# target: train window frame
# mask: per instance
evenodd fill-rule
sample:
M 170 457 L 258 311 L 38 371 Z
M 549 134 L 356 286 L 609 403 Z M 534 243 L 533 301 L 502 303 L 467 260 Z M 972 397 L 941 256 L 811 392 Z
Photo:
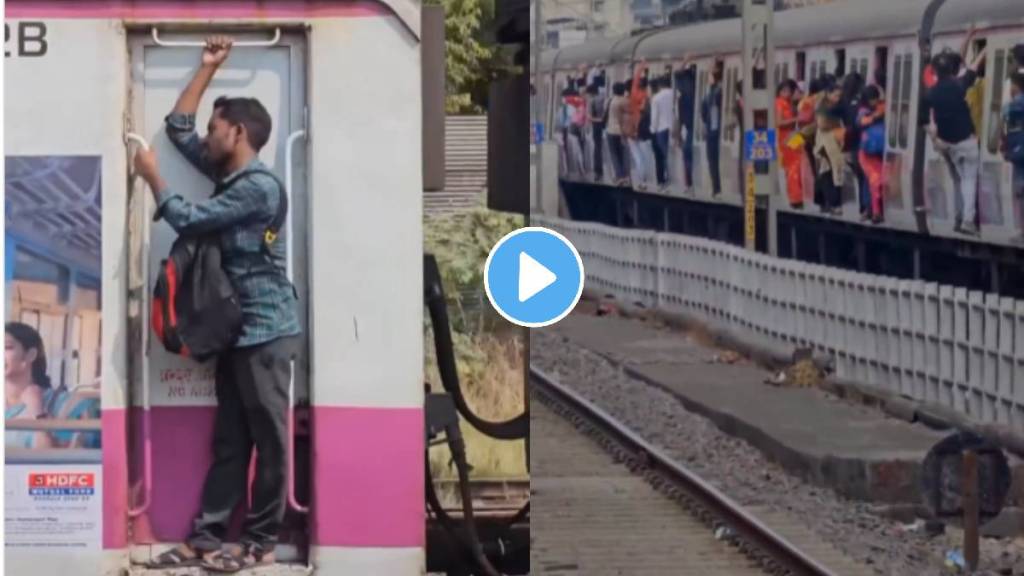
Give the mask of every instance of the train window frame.
M 899 80 L 903 70 L 903 54 L 895 54 L 893 61 L 893 68 L 892 81 L 889 82 L 889 94 L 888 131 L 887 140 L 890 148 L 894 149 L 898 147 L 898 128 L 902 82 Z
M 696 136 L 698 141 L 702 142 L 706 140 L 706 135 L 707 127 L 702 114 L 700 112 L 707 93 L 707 83 L 709 74 L 707 69 L 701 69 L 698 73 L 697 80 L 698 84 L 697 89 L 697 97 L 695 100 L 696 107 L 695 114 L 700 121 L 698 125 L 699 127 Z
M 730 140 L 728 125 L 729 118 L 726 113 L 725 107 L 730 97 L 732 90 L 732 72 L 731 67 L 727 67 L 724 76 L 724 87 L 722 95 L 722 105 L 719 111 L 720 117 L 720 136 L 722 141 L 729 142 Z
M 720 113 L 723 120 L 721 128 L 723 140 L 732 143 L 736 140 L 735 129 L 738 123 L 734 113 L 734 104 L 737 96 L 738 70 L 735 66 L 727 68 L 727 89 L 723 97 Z
M 989 121 L 984 127 L 986 131 L 986 147 L 990 155 L 998 155 L 1002 137 L 1002 113 L 1004 92 L 1003 87 L 1011 69 L 1012 64 L 1010 51 L 1001 47 L 995 49 L 991 63 L 988 68 L 991 85 L 990 91 L 991 95 L 988 101 L 989 113 L 988 117 Z
M 914 62 L 914 58 L 912 54 L 908 52 L 904 54 L 904 62 L 902 83 L 902 90 L 900 106 L 899 128 L 898 132 L 899 148 L 903 150 L 907 149 L 909 145 L 910 122 L 911 110 L 911 98 L 914 88 L 913 84 Z

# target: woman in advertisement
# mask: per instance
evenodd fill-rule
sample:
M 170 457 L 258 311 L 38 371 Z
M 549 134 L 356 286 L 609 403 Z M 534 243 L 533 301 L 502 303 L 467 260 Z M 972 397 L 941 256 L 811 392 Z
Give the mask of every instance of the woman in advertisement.
M 56 390 L 51 386 L 47 372 L 47 363 L 42 340 L 37 331 L 28 325 L 17 322 L 8 322 L 5 327 L 5 389 L 6 393 L 5 416 L 7 422 L 14 420 L 31 420 L 47 417 L 56 399 Z M 7 430 L 5 443 L 8 448 L 54 448 L 54 439 L 46 432 Z
M 99 399 L 76 397 L 64 386 L 52 387 L 47 371 L 47 363 L 43 341 L 38 332 L 29 325 L 18 322 L 8 322 L 5 327 L 5 362 L 6 396 L 5 416 L 7 421 L 58 418 L 64 420 L 91 419 L 99 418 Z M 76 447 L 85 448 L 100 448 L 99 434 L 95 432 L 79 433 L 69 430 L 50 432 L 23 430 L 6 430 L 6 447 L 35 449 Z

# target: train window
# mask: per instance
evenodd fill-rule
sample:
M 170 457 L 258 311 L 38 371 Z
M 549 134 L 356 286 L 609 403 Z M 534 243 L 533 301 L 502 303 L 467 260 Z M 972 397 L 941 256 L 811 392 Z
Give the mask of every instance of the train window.
M 706 70 L 701 70 L 698 75 L 697 98 L 695 104 L 697 108 L 697 117 L 701 119 L 697 135 L 698 139 L 702 141 L 705 139 L 706 127 L 704 123 L 702 114 L 700 114 L 701 106 L 706 95 L 707 91 L 707 80 L 708 74 Z
M 835 49 L 836 65 L 836 69 L 835 73 L 837 77 L 841 77 L 845 76 L 846 72 L 846 49 Z
M 733 71 L 731 68 L 726 71 L 726 81 L 722 101 L 722 109 L 720 113 L 722 117 L 723 123 L 721 136 L 724 141 L 731 142 L 732 115 L 730 113 L 730 102 L 732 102 L 734 90 L 734 78 Z
M 991 83 L 990 111 L 988 129 L 988 149 L 991 154 L 998 154 L 1002 132 L 1001 126 L 1002 122 L 1003 88 L 1008 68 L 1008 53 L 1003 49 L 995 50 L 995 56 L 992 68 Z
M 796 53 L 796 76 L 798 81 L 803 81 L 807 78 L 806 73 L 806 52 L 800 51 Z
M 886 87 L 886 79 L 888 72 L 888 47 L 882 46 L 875 49 L 875 70 L 872 77 L 868 81 L 876 84 L 884 91 Z
M 899 132 L 899 146 L 905 149 L 908 144 L 908 138 L 909 130 L 912 84 L 912 76 L 913 66 L 912 55 L 908 54 L 903 57 L 904 62 L 903 69 L 903 75 L 901 81 L 902 86 L 900 107 Z
M 780 78 L 781 70 L 781 65 L 777 62 L 774 67 L 774 73 L 773 77 L 774 81 L 773 86 L 776 87 L 780 85 L 781 81 L 781 76 Z
M 818 69 L 817 62 L 812 62 L 810 67 L 810 71 L 809 80 L 811 81 L 815 80 L 818 76 Z
M 783 64 L 783 66 L 782 79 L 786 80 L 790 79 L 790 70 L 789 63 L 787 62 Z
M 901 88 L 902 84 L 899 80 L 901 76 L 903 67 L 903 60 L 902 56 L 896 56 L 894 63 L 894 77 L 895 81 L 892 83 L 892 91 L 889 99 L 890 105 L 887 121 L 889 127 L 888 140 L 890 149 L 897 147 L 897 129 L 899 121 L 899 105 Z

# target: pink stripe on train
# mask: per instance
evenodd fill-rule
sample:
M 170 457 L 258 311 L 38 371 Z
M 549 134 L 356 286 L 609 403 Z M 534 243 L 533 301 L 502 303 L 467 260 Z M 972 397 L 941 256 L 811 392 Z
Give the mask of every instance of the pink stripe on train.
M 312 517 L 312 543 L 323 546 L 366 547 L 422 547 L 425 543 L 423 413 L 421 408 L 393 409 L 337 407 L 314 407 L 312 416 L 313 502 L 307 502 L 304 494 L 299 497 L 302 504 L 310 504 Z M 134 543 L 181 541 L 187 534 L 198 507 L 204 476 L 210 463 L 214 407 L 158 407 L 151 410 L 153 470 L 152 502 L 148 511 L 133 522 Z M 131 463 L 116 455 L 127 453 L 125 411 L 108 410 L 104 412 L 104 548 L 123 548 L 127 542 L 127 499 L 131 491 L 133 504 L 141 501 L 141 476 L 142 454 L 141 438 L 131 443 Z M 132 432 L 142 430 L 142 409 L 131 409 Z M 130 468 L 133 488 L 130 492 L 123 478 Z
M 128 497 L 127 478 L 127 463 L 124 456 L 127 452 L 126 439 L 126 413 L 124 409 L 104 409 L 101 414 L 102 454 L 102 490 L 103 500 L 102 504 L 103 516 L 102 527 L 103 549 L 117 549 L 124 548 L 128 542 L 127 523 Z
M 391 409 L 315 406 L 312 415 L 313 453 L 315 461 L 313 492 L 313 543 L 322 546 L 355 547 L 423 547 L 425 543 L 424 417 L 422 408 Z
M 80 19 L 90 18 L 101 19 L 145 19 L 168 18 L 182 19 L 201 18 L 223 19 L 246 18 L 311 18 L 376 16 L 389 13 L 386 7 L 371 1 L 307 0 L 286 1 L 236 0 L 212 2 L 203 2 L 195 0 L 46 0 L 42 1 L 24 0 L 7 0 L 5 7 L 5 18 L 57 18 Z

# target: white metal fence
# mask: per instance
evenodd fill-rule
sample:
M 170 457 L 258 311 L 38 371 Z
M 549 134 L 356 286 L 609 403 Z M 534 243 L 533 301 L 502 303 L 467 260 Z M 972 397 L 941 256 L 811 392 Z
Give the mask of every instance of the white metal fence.
M 1024 432 L 1024 301 L 932 283 L 889 278 L 767 256 L 715 241 L 683 235 L 624 229 L 544 217 L 533 217 L 534 224 L 557 230 L 571 240 L 584 259 L 587 287 L 672 313 L 685 314 L 709 325 L 758 336 L 782 346 L 811 346 L 834 357 L 837 377 L 874 386 L 917 400 L 946 406 L 981 423 L 1005 424 Z

